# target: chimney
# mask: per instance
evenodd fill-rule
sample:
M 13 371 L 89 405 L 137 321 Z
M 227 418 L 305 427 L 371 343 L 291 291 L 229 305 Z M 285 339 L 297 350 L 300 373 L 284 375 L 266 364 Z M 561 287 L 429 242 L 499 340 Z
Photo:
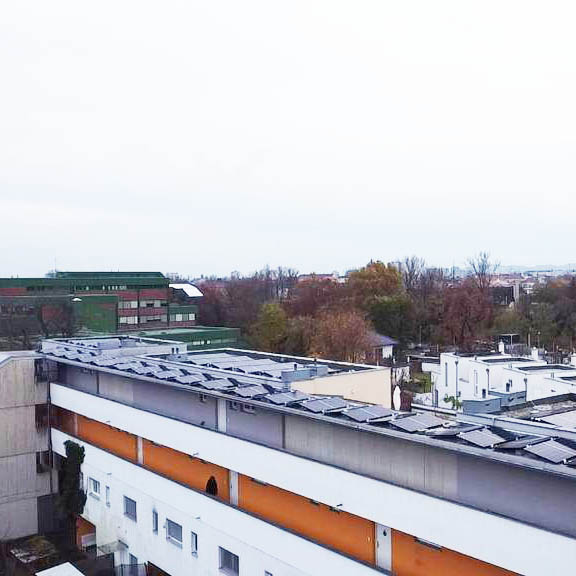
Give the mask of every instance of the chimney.
M 540 360 L 539 351 L 537 347 L 533 347 L 531 352 L 531 356 L 533 360 L 538 361 Z M 574 359 L 574 355 L 572 358 Z

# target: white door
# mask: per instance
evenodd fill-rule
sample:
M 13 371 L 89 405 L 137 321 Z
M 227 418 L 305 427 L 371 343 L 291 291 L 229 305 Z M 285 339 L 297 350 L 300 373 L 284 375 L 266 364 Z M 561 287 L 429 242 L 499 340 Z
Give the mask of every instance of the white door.
M 376 563 L 378 567 L 387 570 L 392 570 L 392 546 L 391 529 L 385 526 L 376 523 L 375 529 L 376 533 L 375 537 L 376 545 Z

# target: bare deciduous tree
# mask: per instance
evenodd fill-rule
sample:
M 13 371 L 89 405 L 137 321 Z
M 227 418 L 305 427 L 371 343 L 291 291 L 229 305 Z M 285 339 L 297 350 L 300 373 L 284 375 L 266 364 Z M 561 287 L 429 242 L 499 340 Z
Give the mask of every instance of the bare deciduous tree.
M 473 274 L 472 274 L 477 288 L 483 293 L 487 292 L 491 286 L 493 281 L 493 278 L 499 268 L 499 264 L 492 261 L 489 254 L 485 252 L 481 252 L 478 256 L 469 260 L 469 264 L 472 270 Z

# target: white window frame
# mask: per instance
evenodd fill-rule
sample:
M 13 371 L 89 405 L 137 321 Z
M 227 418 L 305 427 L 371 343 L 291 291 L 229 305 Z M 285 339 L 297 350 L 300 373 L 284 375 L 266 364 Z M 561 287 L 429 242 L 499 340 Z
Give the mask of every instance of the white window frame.
M 197 557 L 198 555 L 198 538 L 197 533 L 196 533 L 192 531 L 190 532 L 191 536 L 191 552 L 193 556 Z
M 88 483 L 88 491 L 90 496 L 98 500 L 100 500 L 100 482 L 94 478 L 90 477 L 89 476 Z
M 182 525 L 181 525 L 174 521 L 167 518 L 165 526 L 166 528 L 166 539 L 173 544 L 181 548 L 182 547 L 183 531 Z M 171 524 L 180 528 L 180 540 L 170 534 L 170 528 Z
M 159 518 L 157 510 L 153 509 L 152 512 L 152 530 L 154 534 L 158 534 L 159 530 Z
M 125 495 L 124 494 L 123 501 L 123 513 L 125 517 L 135 522 L 137 522 L 137 502 L 133 499 Z M 127 506 L 128 502 L 133 503 L 134 505 L 134 515 L 130 514 L 128 511 Z
M 235 576 L 239 575 L 239 556 L 226 549 L 222 547 L 219 547 L 219 568 L 222 573 L 227 574 L 231 576 Z M 225 558 L 228 558 L 234 562 L 234 557 L 236 560 L 236 568 L 225 565 Z

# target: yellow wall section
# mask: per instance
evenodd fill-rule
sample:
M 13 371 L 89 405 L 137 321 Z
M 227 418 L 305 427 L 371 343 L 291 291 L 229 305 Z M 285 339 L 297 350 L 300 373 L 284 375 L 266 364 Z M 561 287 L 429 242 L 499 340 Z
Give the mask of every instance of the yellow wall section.
M 114 454 L 133 461 L 137 461 L 137 437 L 133 435 L 77 414 L 78 432 L 78 437 L 96 446 L 104 449 Z
M 350 514 L 331 510 L 328 506 L 313 503 L 308 499 L 269 485 L 262 485 L 245 476 L 239 476 L 239 507 L 265 519 L 365 562 L 375 564 L 374 532 L 376 528 L 372 522 Z
M 394 530 L 392 534 L 392 570 L 395 575 L 402 576 L 516 576 L 514 573 L 444 548 L 436 549 L 419 542 L 412 536 Z M 440 517 L 437 521 L 443 521 Z
M 227 469 L 201 460 L 180 452 L 143 440 L 144 466 L 161 474 L 198 490 L 204 491 L 211 476 L 215 478 L 218 488 L 217 497 L 229 502 L 229 474 Z

